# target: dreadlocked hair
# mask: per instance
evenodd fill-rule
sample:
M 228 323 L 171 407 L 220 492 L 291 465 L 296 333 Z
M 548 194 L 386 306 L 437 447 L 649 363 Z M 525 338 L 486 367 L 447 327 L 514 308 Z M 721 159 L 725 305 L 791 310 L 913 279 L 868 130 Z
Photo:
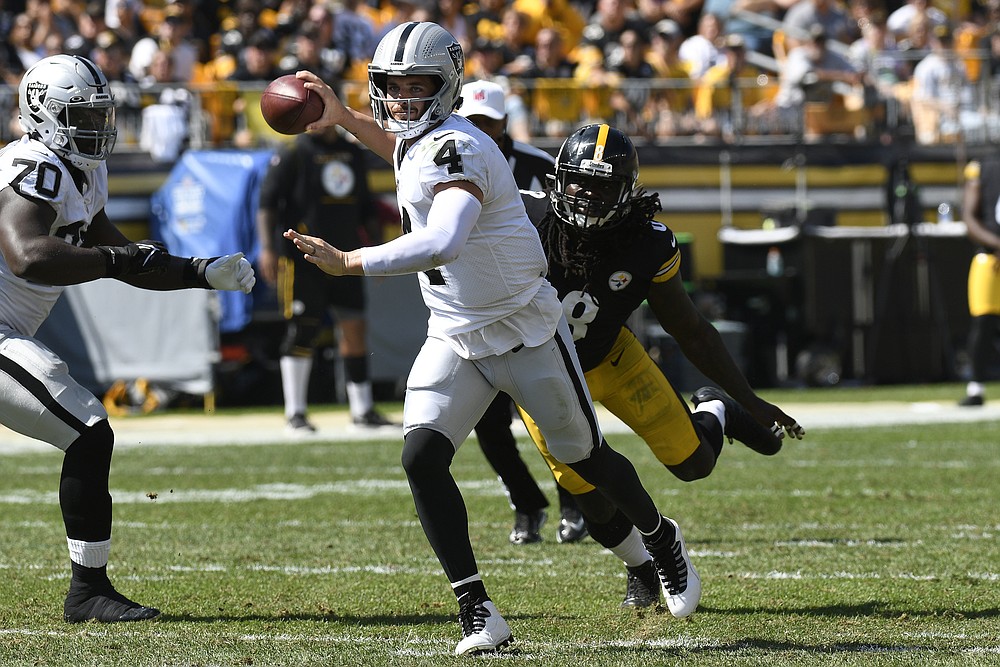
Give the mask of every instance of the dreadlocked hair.
M 633 196 L 627 212 L 614 224 L 589 228 L 581 228 L 560 220 L 551 207 L 538 226 L 539 235 L 546 250 L 548 263 L 561 266 L 568 276 L 580 276 L 589 284 L 591 270 L 599 261 L 603 255 L 630 247 L 640 235 L 649 229 L 654 215 L 662 209 L 658 193 L 646 194 L 644 190 L 638 190 Z

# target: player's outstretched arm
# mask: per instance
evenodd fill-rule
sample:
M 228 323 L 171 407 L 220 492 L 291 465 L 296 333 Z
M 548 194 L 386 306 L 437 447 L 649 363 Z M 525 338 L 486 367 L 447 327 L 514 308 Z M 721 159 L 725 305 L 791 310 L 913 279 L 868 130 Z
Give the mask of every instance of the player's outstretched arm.
M 364 275 L 360 253 L 357 251 L 345 252 L 331 245 L 319 237 L 301 234 L 290 229 L 283 233 L 284 238 L 289 239 L 303 255 L 307 261 L 314 264 L 326 273 L 336 276 L 351 275 Z
M 324 102 L 324 112 L 320 119 L 307 126 L 308 131 L 320 130 L 335 125 L 339 125 L 355 136 L 371 150 L 391 164 L 395 143 L 395 136 L 382 128 L 371 116 L 346 107 L 329 85 L 324 82 L 316 75 L 306 70 L 296 72 L 296 77 L 305 82 L 305 87 L 317 93 Z
M 760 398 L 754 391 L 726 347 L 720 334 L 697 309 L 691 301 L 678 274 L 665 282 L 652 284 L 648 297 L 648 302 L 652 311 L 665 331 L 675 338 L 683 354 L 695 367 L 737 401 L 760 423 L 769 427 L 777 422 L 791 438 L 801 439 L 806 434 L 796 420 L 774 405 Z

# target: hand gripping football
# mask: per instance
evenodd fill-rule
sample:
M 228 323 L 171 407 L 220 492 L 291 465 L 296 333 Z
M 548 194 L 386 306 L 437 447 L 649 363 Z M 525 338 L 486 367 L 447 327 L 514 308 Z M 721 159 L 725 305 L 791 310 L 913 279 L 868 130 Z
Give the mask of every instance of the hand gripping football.
M 304 82 L 293 75 L 285 75 L 274 80 L 265 88 L 260 101 L 260 106 L 263 117 L 271 128 L 282 134 L 292 135 L 304 132 L 307 126 L 321 117 L 324 109 L 324 105 L 319 95 L 304 86 Z

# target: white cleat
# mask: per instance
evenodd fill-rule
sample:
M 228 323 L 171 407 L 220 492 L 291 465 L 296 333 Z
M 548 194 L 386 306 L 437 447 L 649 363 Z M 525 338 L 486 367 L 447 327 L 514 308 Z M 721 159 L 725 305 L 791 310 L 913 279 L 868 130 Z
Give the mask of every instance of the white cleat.
M 459 620 L 462 626 L 463 638 L 456 647 L 455 655 L 477 654 L 487 652 L 493 652 L 509 644 L 513 641 L 512 633 L 507 623 L 499 613 L 492 601 L 485 601 L 462 606 L 459 612 Z
M 669 521 L 675 529 L 675 539 L 667 545 L 646 545 L 656 567 L 668 609 L 673 616 L 679 618 L 687 617 L 697 609 L 701 595 L 701 584 L 699 575 L 691 563 L 678 524 L 671 519 L 664 517 L 664 521 Z

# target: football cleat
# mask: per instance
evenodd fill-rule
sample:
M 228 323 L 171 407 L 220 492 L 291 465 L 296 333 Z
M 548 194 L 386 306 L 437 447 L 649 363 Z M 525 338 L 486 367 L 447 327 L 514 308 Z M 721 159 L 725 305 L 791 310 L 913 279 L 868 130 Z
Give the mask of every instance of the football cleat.
M 673 519 L 662 517 L 673 526 L 675 531 L 674 539 L 668 543 L 663 540 L 655 544 L 645 541 L 646 547 L 651 556 L 659 578 L 668 609 L 676 618 L 684 618 L 695 611 L 699 603 L 701 595 L 701 585 L 700 578 L 690 561 L 679 526 Z
M 463 637 L 454 650 L 456 655 L 476 654 L 495 651 L 513 642 L 512 633 L 507 623 L 499 613 L 491 600 L 477 602 L 461 605 L 459 613 L 459 621 L 462 627 Z
M 109 582 L 93 583 L 86 583 L 73 579 L 64 604 L 64 620 L 71 623 L 76 623 L 92 620 L 109 623 L 148 620 L 155 618 L 161 613 L 158 609 L 143 606 L 130 600 L 117 592 Z
M 978 407 L 984 405 L 984 399 L 982 395 L 968 395 L 958 402 L 958 405 L 962 407 Z
M 692 402 L 696 407 L 702 403 L 715 400 L 721 401 L 724 405 L 726 418 L 725 434 L 731 443 L 734 438 L 756 452 L 765 455 L 773 455 L 780 451 L 782 444 L 782 437 L 770 429 L 757 422 L 749 412 L 740 404 L 720 389 L 712 386 L 706 386 L 697 390 L 691 398 Z
M 621 608 L 629 608 L 633 609 L 649 607 L 658 604 L 660 600 L 661 583 L 655 566 L 651 560 L 643 564 L 635 567 L 627 567 L 627 588 L 626 595 L 621 604 Z
M 356 426 L 373 428 L 385 426 L 399 426 L 399 424 L 390 420 L 373 408 L 363 415 L 352 419 L 352 423 Z
M 546 521 L 547 517 L 545 510 L 539 510 L 533 513 L 515 512 L 515 524 L 509 536 L 510 543 L 514 545 L 521 545 L 541 542 L 542 538 L 540 532 L 542 527 Z
M 304 414 L 298 413 L 291 416 L 288 420 L 286 426 L 286 431 L 291 435 L 300 436 L 309 435 L 315 433 L 317 429 L 310 421 L 308 421 Z
M 588 536 L 589 533 L 584 519 L 580 511 L 575 506 L 561 509 L 561 516 L 557 532 L 557 542 L 562 544 L 578 542 Z

